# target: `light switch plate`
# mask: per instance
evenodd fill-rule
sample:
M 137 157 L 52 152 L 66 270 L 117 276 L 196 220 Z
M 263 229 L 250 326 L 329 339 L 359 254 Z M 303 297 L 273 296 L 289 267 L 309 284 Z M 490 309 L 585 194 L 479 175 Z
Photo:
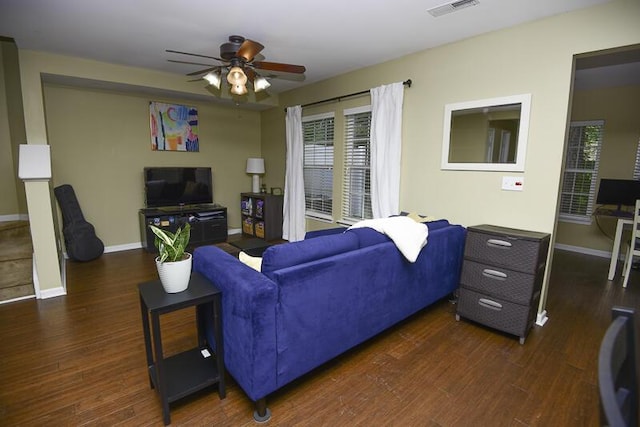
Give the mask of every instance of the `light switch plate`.
M 502 176 L 502 190 L 513 191 L 522 191 L 524 186 L 524 177 Z

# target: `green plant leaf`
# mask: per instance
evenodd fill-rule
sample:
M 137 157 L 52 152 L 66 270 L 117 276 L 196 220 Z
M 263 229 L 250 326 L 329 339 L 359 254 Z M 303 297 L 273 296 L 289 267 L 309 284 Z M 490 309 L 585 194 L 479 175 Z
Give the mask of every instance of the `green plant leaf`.
M 175 233 L 163 230 L 153 225 L 149 225 L 150 228 L 155 235 L 154 243 L 159 252 L 159 262 L 173 262 L 182 260 L 190 239 L 190 223 L 185 223 L 183 227 L 178 228 Z

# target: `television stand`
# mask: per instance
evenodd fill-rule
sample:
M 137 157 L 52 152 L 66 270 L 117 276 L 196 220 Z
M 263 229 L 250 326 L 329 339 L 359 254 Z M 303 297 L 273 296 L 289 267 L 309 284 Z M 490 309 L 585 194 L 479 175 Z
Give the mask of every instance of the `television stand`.
M 142 247 L 151 252 L 157 252 L 154 243 L 155 236 L 148 225 L 154 225 L 164 230 L 174 232 L 180 227 L 187 223 L 191 225 L 191 236 L 189 248 L 210 244 L 225 242 L 228 236 L 227 215 L 227 208 L 217 204 L 205 205 L 177 206 L 145 208 L 139 210 L 139 218 Z

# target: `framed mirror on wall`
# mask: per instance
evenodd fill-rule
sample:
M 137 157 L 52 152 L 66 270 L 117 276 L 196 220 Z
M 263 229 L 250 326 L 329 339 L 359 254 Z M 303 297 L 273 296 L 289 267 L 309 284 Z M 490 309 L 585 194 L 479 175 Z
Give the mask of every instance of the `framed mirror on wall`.
M 524 169 L 530 114 L 531 94 L 516 95 L 455 103 L 445 105 L 443 132 L 443 147 L 441 168 L 447 170 L 523 171 Z

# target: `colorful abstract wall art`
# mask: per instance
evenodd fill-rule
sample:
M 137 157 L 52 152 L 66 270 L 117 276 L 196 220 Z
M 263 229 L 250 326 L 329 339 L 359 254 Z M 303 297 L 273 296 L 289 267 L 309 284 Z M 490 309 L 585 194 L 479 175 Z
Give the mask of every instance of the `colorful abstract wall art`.
M 199 152 L 197 108 L 193 107 L 155 102 L 150 102 L 150 116 L 151 138 L 152 151 L 178 151 Z

